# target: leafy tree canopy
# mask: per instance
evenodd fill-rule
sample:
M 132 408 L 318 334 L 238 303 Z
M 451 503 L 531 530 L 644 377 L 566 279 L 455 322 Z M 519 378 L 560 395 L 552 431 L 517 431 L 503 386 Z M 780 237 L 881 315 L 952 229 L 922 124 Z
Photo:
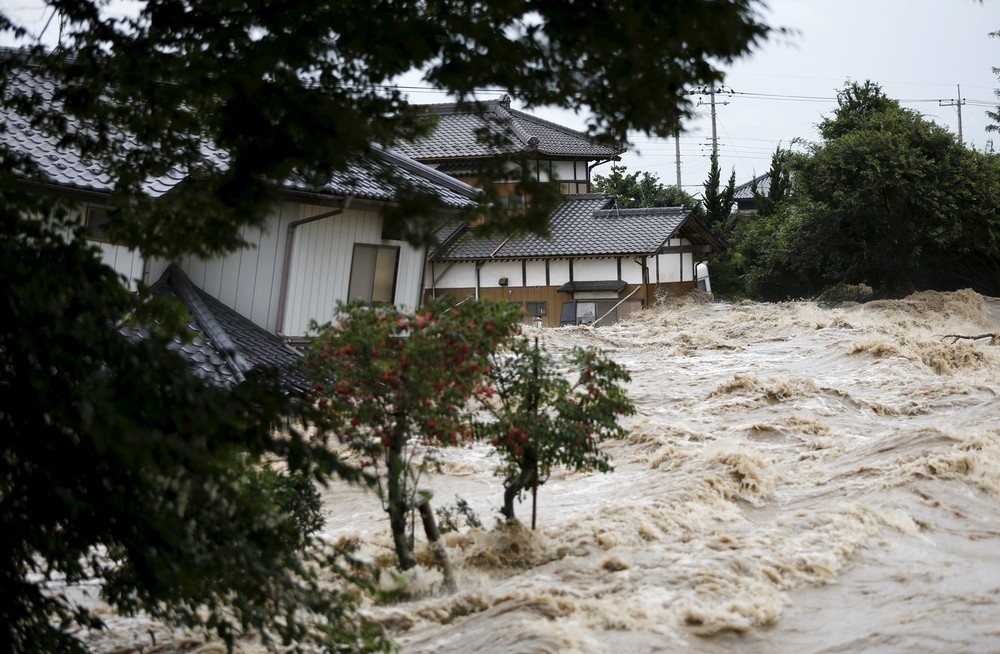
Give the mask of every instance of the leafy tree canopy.
M 34 53 L 59 83 L 64 110 L 82 119 L 93 129 L 66 137 L 111 170 L 121 189 L 116 206 L 140 204 L 142 182 L 180 168 L 198 172 L 199 185 L 111 221 L 118 240 L 166 255 L 240 246 L 234 222 L 260 220 L 263 202 L 274 194 L 274 183 L 292 176 L 320 181 L 373 149 L 422 134 L 430 123 L 407 105 L 395 82 L 401 74 L 420 69 L 427 83 L 467 101 L 481 88 L 503 88 L 529 107 L 552 105 L 590 111 L 589 129 L 595 140 L 621 144 L 629 131 L 670 135 L 693 108 L 683 91 L 691 85 L 721 82 L 721 65 L 747 53 L 771 31 L 756 14 L 757 0 L 650 3 L 634 1 L 567 5 L 541 1 L 480 3 L 467 0 L 391 0 L 362 11 L 346 0 L 326 0 L 308 5 L 308 17 L 266 1 L 154 0 L 139 4 L 134 17 L 114 18 L 98 0 L 67 0 L 56 5 L 63 20 L 60 44 L 50 56 Z M 406 207 L 416 217 L 427 216 L 433 202 L 411 189 L 400 189 L 418 197 Z M 225 162 L 204 155 L 206 141 L 226 152 Z M 194 201 L 204 208 L 199 213 L 186 210 Z M 209 209 L 221 222 L 202 220 Z M 58 117 L 48 117 L 48 127 L 58 129 Z M 135 136 L 127 142 L 115 136 L 123 131 Z M 222 211 L 237 205 L 239 213 Z
M 242 247 L 243 226 L 260 225 L 279 181 L 322 182 L 378 149 L 421 134 L 429 127 L 392 84 L 405 72 L 422 69 L 425 82 L 468 101 L 479 87 L 503 88 L 530 107 L 548 105 L 590 110 L 593 137 L 618 144 L 629 130 L 668 135 L 691 109 L 683 88 L 721 81 L 720 65 L 747 53 L 771 31 L 757 16 L 758 1 L 582 3 L 391 0 L 363 7 L 344 0 L 322 0 L 299 11 L 267 0 L 151 0 L 130 5 L 136 13 L 116 18 L 103 0 L 53 1 L 61 26 L 60 43 L 52 52 L 36 44 L 0 60 L 0 104 L 84 155 L 114 181 L 108 235 L 148 257 L 208 256 Z M 172 622 L 213 630 L 228 641 L 253 631 L 276 647 L 337 651 L 389 645 L 351 611 L 351 595 L 319 582 L 317 565 L 352 581 L 354 572 L 338 558 L 305 553 L 297 526 L 240 470 L 272 455 L 310 476 L 352 475 L 335 457 L 294 430 L 277 438 L 270 428 L 300 410 L 264 379 L 229 390 L 210 387 L 165 348 L 187 320 L 179 311 L 127 294 L 60 202 L 25 193 L 22 180 L 46 181 L 22 156 L 0 147 L 0 370 L 0 534 L 0 643 L 9 650 L 59 652 L 83 649 L 65 625 L 98 626 L 97 617 L 44 590 L 46 583 L 97 578 L 111 604 L 128 614 L 142 609 Z M 27 64 L 55 81 L 54 97 L 18 96 L 9 81 Z M 437 210 L 432 199 L 397 181 L 400 214 L 417 223 Z M 146 180 L 183 173 L 194 180 L 153 201 L 143 190 Z M 124 339 L 118 325 L 126 315 L 145 327 L 149 338 Z M 0 11 L 0 30 L 24 39 L 26 32 Z M 87 129 L 70 130 L 67 115 Z
M 626 166 L 616 166 L 608 176 L 596 175 L 593 180 L 593 186 L 595 190 L 615 195 L 623 208 L 631 208 L 685 206 L 692 209 L 698 218 L 703 218 L 704 214 L 700 201 L 676 186 L 664 185 L 655 174 L 647 172 L 636 172 L 629 174 Z
M 769 220 L 742 228 L 744 238 L 736 249 L 751 248 L 744 252 L 748 278 L 777 297 L 784 293 L 820 292 L 824 287 L 837 284 L 868 284 L 881 296 L 899 297 L 919 288 L 945 289 L 969 286 L 993 295 L 1000 291 L 1000 181 L 997 158 L 964 148 L 951 133 L 884 95 L 876 83 L 849 83 L 839 94 L 838 109 L 819 126 L 825 140 L 812 145 L 807 152 L 788 155 L 788 167 L 794 171 L 793 188 Z
M 715 229 L 722 225 L 733 211 L 735 190 L 735 169 L 732 170 L 730 178 L 725 187 L 720 188 L 721 174 L 717 154 L 712 152 L 710 172 L 703 185 L 704 190 L 703 201 L 705 211 L 706 221 L 709 227 Z

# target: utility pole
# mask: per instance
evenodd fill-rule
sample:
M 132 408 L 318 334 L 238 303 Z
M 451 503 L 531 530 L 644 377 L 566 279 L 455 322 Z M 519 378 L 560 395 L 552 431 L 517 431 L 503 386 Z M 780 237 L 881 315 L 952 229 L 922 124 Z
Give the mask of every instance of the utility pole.
M 958 119 L 958 137 L 960 145 L 964 145 L 962 122 L 962 115 L 961 106 L 966 103 L 961 96 L 960 85 L 957 85 L 958 99 L 953 101 L 947 101 L 939 100 L 939 106 L 956 106 Z
M 675 132 L 675 151 L 676 173 L 676 184 L 678 189 L 682 189 L 681 166 L 681 154 L 679 137 L 680 133 L 678 128 Z
M 717 103 L 715 97 L 717 93 L 723 93 L 728 91 L 725 87 L 702 87 L 696 91 L 702 94 L 708 94 L 710 99 L 709 103 L 711 110 L 712 136 L 712 150 L 713 156 L 717 157 L 718 150 L 717 121 L 716 107 Z M 722 102 L 717 104 L 725 105 L 730 104 L 727 102 Z M 699 101 L 699 107 L 705 103 Z M 728 90 L 731 94 L 731 89 Z

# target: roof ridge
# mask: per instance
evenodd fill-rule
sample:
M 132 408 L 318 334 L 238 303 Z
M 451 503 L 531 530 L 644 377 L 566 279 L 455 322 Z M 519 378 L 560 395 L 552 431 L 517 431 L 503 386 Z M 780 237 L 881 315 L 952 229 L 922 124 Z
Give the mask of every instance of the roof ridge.
M 577 137 L 592 145 L 601 145 L 594 142 L 590 137 L 588 133 L 576 130 L 543 118 L 538 117 L 516 109 L 509 109 L 510 114 L 515 117 L 530 121 L 550 128 L 568 135 Z M 627 148 L 619 148 L 604 146 L 609 148 L 613 154 L 620 154 L 626 152 Z
M 234 370 L 238 382 L 242 383 L 245 379 L 244 373 L 248 372 L 252 366 L 240 353 L 222 326 L 200 296 L 192 283 L 176 263 L 171 263 L 166 272 L 181 300 L 192 313 L 195 319 L 203 328 L 211 342 L 215 344 L 220 353 Z
M 440 172 L 433 168 L 392 150 L 373 143 L 373 150 L 393 164 L 436 183 L 464 196 L 471 200 L 478 198 L 482 195 L 482 191 L 455 178 Z
M 496 105 L 492 111 L 505 125 L 523 144 L 529 147 L 537 147 L 538 142 L 538 138 L 529 134 L 515 121 L 508 104 L 506 106 L 503 102 L 497 101 Z M 533 138 L 535 142 L 533 146 L 532 142 Z

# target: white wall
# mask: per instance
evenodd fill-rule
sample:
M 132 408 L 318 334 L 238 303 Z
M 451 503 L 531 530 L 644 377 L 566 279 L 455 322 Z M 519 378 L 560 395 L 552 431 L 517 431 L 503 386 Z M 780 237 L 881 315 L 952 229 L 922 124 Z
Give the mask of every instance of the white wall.
M 94 243 L 100 248 L 102 262 L 112 268 L 116 274 L 123 275 L 130 290 L 136 290 L 143 280 L 144 260 L 140 253 L 136 250 L 132 250 L 122 246 L 99 242 Z
M 641 257 L 623 257 L 621 267 L 621 279 L 630 284 L 643 284 L 643 279 L 641 261 Z M 653 278 L 651 273 L 651 279 Z
M 250 246 L 217 259 L 206 260 L 187 255 L 177 262 L 195 285 L 258 325 L 270 331 L 275 331 L 280 291 L 281 266 L 288 223 L 308 214 L 306 207 L 295 203 L 281 203 L 273 208 L 265 220 L 263 227 L 244 227 L 243 238 Z M 151 267 L 151 282 L 156 280 L 165 268 L 164 262 L 156 262 Z M 325 208 L 309 207 L 312 214 L 321 213 Z
M 527 261 L 526 274 L 526 286 L 546 286 L 546 261 L 542 260 Z
M 655 269 L 651 271 L 651 279 L 664 283 L 694 281 L 694 254 L 690 253 L 657 254 L 656 261 L 659 266 L 658 280 Z M 680 246 L 689 244 L 688 239 L 670 239 L 667 246 Z
M 560 286 L 570 281 L 569 268 L 569 261 L 564 259 L 549 260 L 549 274 L 551 286 Z
M 471 262 L 457 262 L 453 264 L 438 263 L 433 266 L 433 281 L 431 267 L 429 263 L 425 284 L 430 288 L 440 289 L 461 288 L 472 288 L 476 286 L 475 264 Z
M 574 165 L 574 161 L 552 161 L 552 168 L 553 176 L 559 180 L 572 180 L 577 179 L 575 176 Z M 579 179 L 585 179 L 585 177 Z
M 578 259 L 573 262 L 573 277 L 574 281 L 596 281 L 617 280 L 618 276 L 617 259 L 612 258 L 610 259 Z M 624 271 L 624 261 L 623 263 L 623 273 Z
M 480 271 L 480 280 L 481 288 L 497 288 L 502 285 L 498 282 L 502 278 L 507 278 L 508 282 L 507 287 L 522 287 L 522 266 L 520 261 L 497 261 L 495 262 L 487 262 L 482 265 Z
M 321 323 L 331 320 L 338 300 L 347 300 L 354 244 L 392 245 L 400 247 L 396 284 L 396 303 L 406 307 L 416 306 L 419 301 L 424 253 L 402 242 L 381 240 L 382 218 L 377 211 L 348 209 L 339 214 L 301 225 L 294 229 L 283 316 L 279 327 L 279 307 L 282 290 L 282 274 L 289 223 L 330 212 L 329 207 L 286 202 L 274 207 L 262 228 L 246 227 L 243 238 L 252 246 L 214 260 L 203 260 L 188 256 L 178 263 L 195 285 L 265 329 L 293 337 L 306 336 L 309 322 L 314 319 Z M 153 267 L 162 275 L 161 262 Z

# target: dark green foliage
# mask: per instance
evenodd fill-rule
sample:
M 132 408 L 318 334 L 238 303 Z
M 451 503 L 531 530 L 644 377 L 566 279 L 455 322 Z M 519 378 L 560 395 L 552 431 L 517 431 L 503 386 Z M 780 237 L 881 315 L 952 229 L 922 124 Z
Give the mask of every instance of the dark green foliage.
M 720 189 L 721 174 L 717 156 L 714 152 L 711 158 L 711 165 L 709 175 L 703 185 L 704 191 L 703 201 L 705 213 L 705 220 L 708 227 L 713 230 L 717 230 L 732 213 L 734 208 L 735 182 L 735 169 L 733 170 L 726 186 Z
M 756 180 L 752 183 L 751 188 L 755 200 L 757 216 L 764 218 L 773 215 L 780 204 L 784 199 L 790 187 L 790 170 L 787 163 L 789 151 L 778 146 L 772 156 L 771 166 L 768 173 L 769 183 L 768 191 L 765 195 L 758 192 Z
M 625 208 L 664 207 L 684 206 L 690 208 L 698 219 L 704 219 L 704 211 L 700 201 L 677 187 L 662 184 L 656 176 L 648 172 L 626 174 L 627 168 L 623 166 L 616 166 L 608 176 L 596 175 L 593 180 L 593 190 L 617 196 L 620 205 Z
M 685 88 L 722 81 L 720 66 L 747 53 L 771 31 L 756 14 L 757 0 L 652 4 L 635 0 L 567 5 L 543 1 L 474 3 L 463 0 L 389 0 L 362 11 L 349 0 L 322 0 L 297 11 L 265 1 L 163 0 L 141 4 L 135 19 L 108 19 L 96 0 L 60 1 L 62 45 L 56 55 L 72 55 L 72 59 L 44 58 L 45 65 L 65 89 L 60 95 L 68 110 L 93 125 L 94 131 L 72 135 L 71 140 L 113 171 L 121 189 L 114 206 L 135 208 L 126 220 L 118 211 L 112 212 L 114 239 L 168 256 L 239 246 L 237 224 L 259 221 L 266 201 L 275 197 L 274 183 L 292 176 L 307 182 L 323 180 L 376 147 L 421 134 L 429 125 L 407 106 L 394 80 L 410 70 L 424 70 L 425 81 L 466 101 L 480 88 L 502 88 L 529 107 L 552 105 L 592 109 L 589 129 L 595 140 L 618 145 L 630 131 L 669 136 L 693 109 Z M 200 182 L 152 203 L 137 192 L 145 180 L 164 174 L 177 166 L 196 171 Z M 437 203 L 396 179 L 411 214 L 394 214 L 415 224 L 408 232 L 415 238 L 426 235 L 419 219 L 432 216 Z M 522 214 L 503 216 L 523 227 L 542 229 L 548 207 L 545 203 Z M 225 165 L 203 156 L 205 139 L 228 153 Z M 207 212 L 240 217 L 212 224 L 198 218 Z M 114 136 L 121 129 L 136 136 L 128 146 Z M 236 204 L 240 212 L 226 214 Z
M 255 466 L 247 469 L 246 474 L 247 482 L 261 492 L 267 498 L 267 504 L 277 510 L 276 521 L 288 521 L 288 538 L 293 545 L 302 546 L 308 542 L 308 537 L 321 528 L 325 522 L 322 512 L 322 503 L 320 494 L 312 478 L 300 472 L 288 473 L 280 472 L 269 466 Z
M 449 505 L 442 506 L 435 510 L 438 522 L 438 526 L 441 533 L 457 532 L 463 524 L 471 528 L 482 528 L 482 523 L 478 516 L 468 503 L 468 502 L 456 495 L 454 508 Z
M 0 103 L 26 117 L 33 129 L 56 136 L 114 179 L 108 230 L 113 241 L 165 259 L 218 254 L 243 246 L 244 226 L 260 225 L 282 182 L 290 178 L 310 189 L 381 147 L 423 133 L 429 125 L 408 108 L 393 83 L 399 74 L 422 68 L 429 83 L 468 100 L 476 87 L 504 88 L 527 105 L 593 109 L 592 134 L 607 143 L 619 143 L 629 130 L 668 135 L 692 108 L 682 89 L 722 80 L 718 66 L 746 53 L 770 31 L 757 17 L 755 0 L 658 4 L 635 2 L 569 4 L 544 2 L 389 1 L 363 7 L 343 0 L 326 0 L 297 7 L 265 1 L 167 0 L 139 3 L 132 18 L 111 18 L 103 1 L 59 1 L 60 46 L 52 53 L 33 46 L 24 57 L 56 83 L 55 98 L 16 97 L 8 83 L 21 58 L 0 58 Z M 73 625 L 96 626 L 98 619 L 43 589 L 47 579 L 97 579 L 114 608 L 126 613 L 143 610 L 171 622 L 214 631 L 230 643 L 238 634 L 256 632 L 273 646 L 338 651 L 389 647 L 380 632 L 358 618 L 349 597 L 317 578 L 319 566 L 335 579 L 365 583 L 338 553 L 296 547 L 273 496 L 246 482 L 245 469 L 275 455 L 297 474 L 357 478 L 357 473 L 294 431 L 279 437 L 269 429 L 300 411 L 263 378 L 228 391 L 206 384 L 165 348 L 186 322 L 177 309 L 130 295 L 59 209 L 23 192 L 19 180 L 47 181 L 15 154 L 0 148 L 0 500 L 0 651 L 80 652 Z M 427 217 L 439 215 L 437 202 L 384 171 L 385 181 L 398 187 L 398 210 L 389 216 L 413 242 L 427 236 Z M 477 210 L 537 230 L 548 210 L 541 201 L 531 211 L 513 216 L 484 204 Z M 156 199 L 144 193 L 146 181 L 181 171 L 193 180 Z M 127 316 L 150 331 L 148 338 L 125 340 L 116 325 Z M 26 33 L 0 12 L 0 31 L 22 37 Z M 88 126 L 87 130 L 67 130 L 67 115 Z
M 496 357 L 489 375 L 495 397 L 483 406 L 493 419 L 475 425 L 477 438 L 490 442 L 503 461 L 500 473 L 504 478 L 504 501 L 501 512 L 508 521 L 515 520 L 514 503 L 527 489 L 537 494 L 537 488 L 546 481 L 553 467 L 564 467 L 574 471 L 609 472 L 611 468 L 607 455 L 598 448 L 605 439 L 621 437 L 625 432 L 618 422 L 620 416 L 633 414 L 634 407 L 622 387 L 630 378 L 626 370 L 601 353 L 591 349 L 574 349 L 562 364 L 569 368 L 571 377 L 550 355 L 520 337 L 511 343 L 508 352 Z
M 305 365 L 309 375 L 316 383 L 322 437 L 350 448 L 361 460 L 363 470 L 374 475 L 391 527 L 400 567 L 405 570 L 416 564 L 406 532 L 406 519 L 422 499 L 419 481 L 436 448 L 466 444 L 473 437 L 469 400 L 482 391 L 492 353 L 513 334 L 521 315 L 519 307 L 482 301 L 453 304 L 450 297 L 436 299 L 411 314 L 392 307 L 371 308 L 359 304 L 339 305 L 337 323 L 318 327 Z
M 6 317 L 0 328 L 0 430 L 4 434 L 0 464 L 0 541 L 0 638 L 11 651 L 66 652 L 83 651 L 76 638 L 60 628 L 60 622 L 99 625 L 101 621 L 57 595 L 43 593 L 38 579 L 74 581 L 97 578 L 105 599 L 124 614 L 141 611 L 177 624 L 209 630 L 228 642 L 250 629 L 267 641 L 327 644 L 334 649 L 366 642 L 371 646 L 387 646 L 377 630 L 354 617 L 351 602 L 335 591 L 321 590 L 314 571 L 323 566 L 332 577 L 354 575 L 332 552 L 299 553 L 309 536 L 282 515 L 272 496 L 246 482 L 245 467 L 268 452 L 284 458 L 294 470 L 322 476 L 334 471 L 350 476 L 328 452 L 310 446 L 297 431 L 278 437 L 269 428 L 279 416 L 292 414 L 294 407 L 268 378 L 254 379 L 232 390 L 221 389 L 191 374 L 188 364 L 165 347 L 172 335 L 152 320 L 171 308 L 139 304 L 82 238 L 64 239 L 68 226 L 59 211 L 26 197 L 4 181 L 0 251 L 0 309 Z M 125 338 L 113 319 L 131 312 L 147 328 L 148 338 Z M 50 211 L 51 221 L 19 217 L 28 206 Z
M 819 125 L 825 141 L 812 145 L 807 152 L 786 155 L 783 169 L 795 172 L 784 198 L 757 220 L 735 218 L 727 229 L 733 260 L 741 270 L 747 293 L 768 299 L 817 295 L 830 286 L 868 284 L 879 297 L 899 297 L 917 289 L 948 290 L 969 287 L 994 296 L 1000 291 L 1000 158 L 966 149 L 948 132 L 884 95 L 876 83 L 848 84 L 839 94 L 839 109 Z

